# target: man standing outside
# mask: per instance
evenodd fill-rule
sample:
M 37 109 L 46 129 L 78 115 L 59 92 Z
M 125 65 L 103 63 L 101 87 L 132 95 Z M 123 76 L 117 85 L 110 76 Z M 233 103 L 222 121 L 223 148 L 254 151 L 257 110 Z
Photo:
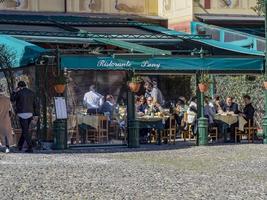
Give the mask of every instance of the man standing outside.
M 95 114 L 99 111 L 100 107 L 103 103 L 103 100 L 104 96 L 96 92 L 95 84 L 90 86 L 90 91 L 86 93 L 85 93 L 83 101 L 85 106 L 87 107 L 87 113 L 90 114 Z
M 18 83 L 17 87 L 11 96 L 11 101 L 15 102 L 16 105 L 15 110 L 19 119 L 22 131 L 22 133 L 18 143 L 18 148 L 21 152 L 25 139 L 28 146 L 28 148 L 25 152 L 29 153 L 33 153 L 31 138 L 31 134 L 29 131 L 29 127 L 32 120 L 38 121 L 39 111 L 37 108 L 37 103 L 36 98 L 34 92 L 29 89 L 26 87 L 26 83 L 23 81 L 18 82 Z

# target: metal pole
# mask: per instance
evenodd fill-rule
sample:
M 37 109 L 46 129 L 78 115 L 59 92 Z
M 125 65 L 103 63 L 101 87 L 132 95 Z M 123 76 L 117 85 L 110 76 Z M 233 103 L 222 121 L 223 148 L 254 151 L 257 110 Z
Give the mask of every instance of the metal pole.
M 53 126 L 54 142 L 54 148 L 56 149 L 60 149 L 60 150 L 68 148 L 67 143 L 67 119 L 57 119 L 53 122 Z M 64 73 L 64 71 L 62 69 L 61 64 L 60 53 L 58 49 L 57 50 L 57 64 L 59 73 Z M 63 94 L 59 95 L 64 97 L 64 95 Z
M 48 82 L 48 62 L 45 66 L 45 72 L 44 83 L 43 104 L 42 110 L 43 114 L 43 132 L 42 136 L 43 141 L 46 141 L 47 139 L 47 98 Z
M 128 128 L 128 147 L 131 148 L 137 148 L 140 146 L 139 141 L 139 131 L 138 122 L 136 121 L 135 108 L 135 100 L 134 93 L 128 90 L 127 97 L 127 110 Z M 129 73 L 128 78 L 128 80 L 130 80 L 133 74 L 131 73 Z
M 198 121 L 198 127 L 199 137 L 198 136 L 199 141 L 198 144 L 201 145 L 207 145 L 208 143 L 208 119 L 204 117 L 204 94 L 205 93 L 201 92 L 201 116 Z
M 196 73 L 196 88 L 197 104 L 197 108 L 201 108 L 201 94 L 199 89 L 198 86 L 200 78 L 200 74 L 198 73 Z M 196 138 L 197 136 L 196 141 L 198 147 L 199 144 L 199 129 L 197 129 Z M 201 113 L 199 109 L 197 109 L 197 118 L 198 120 L 201 116 Z
M 40 64 L 39 66 L 36 62 L 35 64 L 35 92 L 38 103 L 39 107 L 37 108 L 39 113 L 40 109 Z M 38 142 L 40 142 L 42 138 L 41 136 L 41 132 L 40 130 L 41 126 L 40 121 L 40 117 L 38 118 L 37 127 L 37 131 L 36 133 Z
M 267 89 L 264 90 L 265 102 L 265 115 L 263 119 L 263 143 L 266 144 L 267 144 Z M 264 12 L 265 16 L 265 81 L 267 81 L 267 61 L 266 63 L 267 57 L 267 14 L 266 16 L 267 12 L 267 0 L 264 1 L 265 8 L 264 8 L 265 10 L 265 14 Z

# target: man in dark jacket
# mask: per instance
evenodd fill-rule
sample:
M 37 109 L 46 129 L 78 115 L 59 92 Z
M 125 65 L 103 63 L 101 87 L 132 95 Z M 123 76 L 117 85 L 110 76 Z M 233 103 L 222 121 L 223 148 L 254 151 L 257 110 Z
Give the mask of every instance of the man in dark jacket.
M 18 86 L 11 96 L 11 102 L 15 102 L 16 106 L 15 109 L 16 113 L 19 118 L 20 123 L 22 131 L 22 133 L 20 139 L 18 143 L 18 150 L 22 150 L 25 139 L 28 146 L 28 149 L 25 151 L 29 153 L 33 152 L 32 148 L 31 135 L 29 131 L 29 127 L 32 120 L 34 119 L 35 121 L 38 119 L 39 113 L 37 108 L 37 104 L 36 99 L 34 92 L 27 88 L 25 82 L 21 80 L 18 84 Z
M 100 108 L 100 113 L 103 113 L 104 115 L 106 112 L 111 120 L 113 118 L 113 114 L 115 107 L 115 101 L 112 95 L 107 95 L 106 97 L 106 101 L 104 102 Z
M 227 96 L 226 101 L 222 108 L 223 111 L 229 114 L 239 114 L 239 110 L 238 105 L 237 103 L 233 102 L 233 97 L 228 97 Z M 230 142 L 234 142 L 235 136 L 235 127 L 239 126 L 238 125 L 238 123 L 236 123 L 231 125 L 230 126 Z M 227 139 L 227 133 L 228 125 L 226 123 L 222 123 L 222 129 L 224 137 L 224 140 L 226 143 Z
M 242 113 L 245 119 L 249 122 L 250 122 L 250 125 L 253 126 L 253 121 L 255 110 L 253 106 L 252 107 L 251 98 L 249 95 L 244 95 L 243 98 L 245 105 L 244 110 L 243 108 L 243 113 Z
M 238 105 L 237 103 L 233 102 L 233 98 L 232 97 L 228 97 L 226 98 L 226 102 L 222 107 L 223 111 L 226 112 L 234 114 L 239 114 Z

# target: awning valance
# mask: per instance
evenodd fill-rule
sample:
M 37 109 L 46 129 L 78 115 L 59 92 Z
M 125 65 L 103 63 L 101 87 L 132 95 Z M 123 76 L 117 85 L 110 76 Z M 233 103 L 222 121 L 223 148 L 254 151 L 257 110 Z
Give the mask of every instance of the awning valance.
M 193 72 L 202 70 L 209 71 L 238 72 L 242 73 L 251 72 L 256 72 L 260 73 L 263 69 L 263 58 L 249 57 L 251 58 L 236 58 L 214 57 L 207 57 L 203 58 L 197 57 L 153 57 L 145 59 L 136 59 L 129 57 L 129 59 L 116 59 L 112 57 L 105 57 L 70 55 L 61 55 L 61 67 L 76 70 L 125 70 L 148 71 L 184 71 Z
M 13 55 L 14 55 L 15 59 L 12 64 L 12 67 L 16 68 L 17 67 L 29 65 L 29 64 L 34 63 L 34 62 L 42 53 L 46 51 L 46 50 L 40 47 L 30 43 L 5 35 L 0 35 L 0 45 L 4 45 L 9 52 Z M 0 64 L 1 66 L 1 62 Z

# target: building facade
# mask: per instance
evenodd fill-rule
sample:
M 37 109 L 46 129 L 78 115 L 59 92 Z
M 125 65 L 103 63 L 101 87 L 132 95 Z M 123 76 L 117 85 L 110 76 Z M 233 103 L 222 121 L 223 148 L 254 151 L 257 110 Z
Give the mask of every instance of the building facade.
M 202 14 L 217 15 L 250 15 L 254 16 L 258 14 L 252 9 L 256 4 L 256 0 L 178 0 L 136 0 L 132 1 L 126 0 L 44 0 L 0 0 L 0 10 L 11 10 L 26 11 L 45 12 L 49 11 L 56 12 L 66 12 L 89 13 L 127 14 L 134 14 L 138 15 L 163 18 L 168 20 L 168 27 L 176 30 L 190 32 L 190 22 L 194 20 L 196 15 Z

